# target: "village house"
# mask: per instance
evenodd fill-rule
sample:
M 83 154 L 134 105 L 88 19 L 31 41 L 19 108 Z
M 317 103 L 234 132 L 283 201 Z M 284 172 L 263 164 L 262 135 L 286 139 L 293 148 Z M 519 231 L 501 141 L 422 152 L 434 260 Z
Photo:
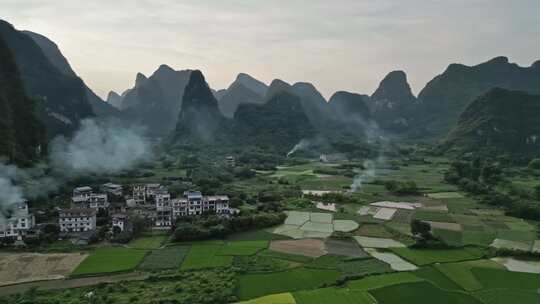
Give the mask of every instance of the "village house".
M 112 228 L 114 232 L 115 227 L 116 227 L 122 232 L 131 230 L 131 228 L 129 224 L 129 217 L 127 214 L 121 213 L 117 213 L 119 214 L 114 214 L 111 216 L 112 222 Z
M 60 232 L 66 234 L 78 233 L 96 230 L 96 210 L 88 208 L 73 208 L 59 211 L 59 220 Z
M 0 214 L 0 238 L 11 237 L 17 238 L 20 241 L 35 224 L 35 218 L 29 211 L 27 202 L 21 202 L 13 205 L 10 214 Z
M 129 199 L 132 200 L 132 204 L 139 206 L 142 205 L 149 205 L 155 203 L 155 198 L 157 194 L 168 194 L 168 189 L 164 186 L 160 184 L 156 183 L 150 183 L 152 184 L 138 185 L 133 185 L 133 192 L 132 197 Z
M 112 183 L 107 183 L 102 185 L 101 190 L 102 192 L 116 196 L 122 196 L 123 192 L 123 188 L 122 185 L 120 185 Z
M 82 187 L 78 187 L 73 190 L 72 199 L 72 203 L 73 207 L 78 208 L 105 209 L 107 209 L 109 206 L 107 194 L 103 193 L 95 193 L 91 187 L 86 186 Z
M 226 215 L 230 214 L 229 200 L 228 196 L 223 195 L 213 196 L 203 196 L 201 192 L 197 191 L 185 191 L 182 198 L 175 199 L 171 199 L 169 195 L 160 195 L 156 197 L 156 210 L 157 214 L 155 222 L 155 227 L 169 227 L 180 217 L 202 215 L 203 213 L 210 212 L 220 215 Z

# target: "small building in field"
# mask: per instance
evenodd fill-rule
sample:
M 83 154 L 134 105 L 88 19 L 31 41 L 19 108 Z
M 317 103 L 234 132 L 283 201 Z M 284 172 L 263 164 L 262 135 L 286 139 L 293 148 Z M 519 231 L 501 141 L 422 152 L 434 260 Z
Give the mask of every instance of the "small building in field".
M 21 240 L 27 233 L 35 224 L 35 219 L 33 215 L 29 212 L 28 204 L 25 200 L 24 202 L 16 203 L 11 206 L 4 212 L 0 213 L 0 238 L 11 237 Z
M 96 230 L 96 216 L 97 212 L 95 209 L 85 208 L 74 208 L 70 209 L 64 209 L 59 212 L 59 222 L 60 232 L 66 234 L 79 233 L 88 231 L 92 231 Z

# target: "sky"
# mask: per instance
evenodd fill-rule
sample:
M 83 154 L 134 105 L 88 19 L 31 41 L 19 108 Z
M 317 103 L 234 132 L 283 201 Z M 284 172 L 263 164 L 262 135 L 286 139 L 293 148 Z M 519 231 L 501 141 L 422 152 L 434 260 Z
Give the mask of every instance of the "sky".
M 213 89 L 226 88 L 241 71 L 269 84 L 275 77 L 291 83 L 300 81 L 312 82 L 327 99 L 336 91 L 343 90 L 371 95 L 385 75 L 394 70 L 405 70 L 415 95 L 434 77 L 443 72 L 449 63 L 478 64 L 496 56 L 507 56 L 511 61 L 523 66 L 529 66 L 540 57 L 540 23 L 538 19 L 540 1 L 534 0 L 243 0 L 0 0 L 0 18 L 12 23 L 17 29 L 34 31 L 46 36 L 57 44 L 76 72 L 94 91 L 104 98 L 111 89 L 120 92 L 133 86 L 137 71 L 149 76 L 163 63 L 175 69 L 201 69 Z

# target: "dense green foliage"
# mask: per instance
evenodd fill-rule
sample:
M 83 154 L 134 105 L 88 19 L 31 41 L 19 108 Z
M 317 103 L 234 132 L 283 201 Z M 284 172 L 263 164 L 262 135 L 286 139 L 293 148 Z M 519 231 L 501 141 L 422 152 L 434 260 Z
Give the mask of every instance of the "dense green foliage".
M 483 150 L 488 153 L 510 153 L 520 155 L 537 155 L 540 151 L 540 143 L 537 139 L 540 133 L 540 124 L 537 119 L 540 114 L 540 95 L 532 95 L 522 92 L 499 89 L 493 89 L 470 103 L 459 118 L 456 126 L 447 138 L 446 146 L 462 150 L 479 152 Z
M 285 220 L 286 216 L 284 213 L 255 213 L 257 214 L 233 216 L 229 218 L 214 216 L 202 217 L 184 218 L 180 219 L 176 226 L 173 237 L 174 241 L 186 241 L 201 240 L 213 238 L 222 238 L 233 233 L 259 229 L 279 225 Z

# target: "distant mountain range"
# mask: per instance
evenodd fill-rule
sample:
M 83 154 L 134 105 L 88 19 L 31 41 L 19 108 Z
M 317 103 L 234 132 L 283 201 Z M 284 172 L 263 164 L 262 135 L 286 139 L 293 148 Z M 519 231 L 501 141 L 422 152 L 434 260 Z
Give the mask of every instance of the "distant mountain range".
M 137 73 L 135 84 L 133 88 L 126 90 L 118 99 L 118 94 L 113 92 L 109 93 L 108 103 L 118 105 L 122 112 L 122 118 L 130 123 L 144 126 L 147 130 L 148 135 L 155 136 L 167 136 L 175 127 L 182 104 L 182 99 L 185 88 L 189 80 L 191 72 L 190 70 L 185 70 L 177 71 L 166 65 L 161 65 L 149 78 L 141 73 Z
M 505 57 L 498 57 L 476 66 L 453 64 L 427 84 L 416 98 L 413 94 L 404 71 L 389 72 L 372 95 L 338 91 L 327 101 L 313 84 L 305 82 L 290 84 L 277 78 L 268 85 L 245 73 L 240 73 L 226 89 L 212 90 L 205 81 L 201 71 L 176 70 L 164 64 L 148 77 L 141 73 L 136 74 L 134 86 L 120 94 L 110 91 L 105 102 L 81 80 L 53 41 L 37 33 L 17 30 L 7 22 L 0 21 L 0 37 L 5 43 L 6 51 L 11 53 L 19 73 L 24 95 L 17 95 L 20 100 L 31 99 L 35 101 L 35 111 L 49 138 L 59 135 L 70 136 L 79 126 L 82 119 L 94 117 L 116 117 L 127 123 L 145 127 L 149 136 L 163 137 L 181 142 L 198 137 L 203 141 L 210 139 L 219 141 L 214 135 L 219 134 L 231 142 L 241 138 L 246 143 L 254 143 L 257 133 L 261 144 L 289 145 L 300 136 L 324 134 L 329 137 L 345 135 L 359 139 L 381 134 L 388 134 L 411 138 L 434 139 L 446 138 L 452 146 L 470 143 L 473 137 L 466 126 L 479 125 L 478 121 L 492 121 L 491 114 L 490 102 L 496 108 L 506 100 L 535 99 L 525 94 L 540 94 L 540 60 L 529 67 L 521 67 L 512 63 Z M 4 117 L 4 125 L 12 126 L 13 114 L 10 109 Z M 494 88 L 520 92 L 504 94 Z M 8 67 L 11 63 L 7 57 L 0 59 Z M 517 138 L 528 138 L 531 134 L 520 133 Z M 525 128 L 512 128 L 521 133 Z M 2 108 L 11 107 L 4 101 Z M 269 140 L 277 135 L 280 140 Z M 187 136 L 180 140 L 180 134 Z

